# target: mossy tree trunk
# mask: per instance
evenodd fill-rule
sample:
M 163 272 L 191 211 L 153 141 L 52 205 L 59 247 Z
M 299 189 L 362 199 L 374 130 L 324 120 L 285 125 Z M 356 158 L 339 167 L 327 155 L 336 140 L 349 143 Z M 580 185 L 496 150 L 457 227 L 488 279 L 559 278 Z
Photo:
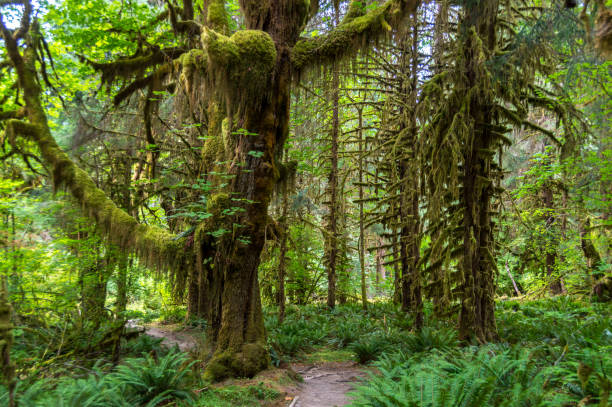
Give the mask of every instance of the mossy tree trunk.
M 109 266 L 106 263 L 106 259 L 97 258 L 91 263 L 80 270 L 80 276 L 79 280 L 81 288 L 81 308 L 83 321 L 92 324 L 94 328 L 98 328 L 106 317 L 105 303 L 107 295 L 108 271 Z
M 420 260 L 421 230 L 421 222 L 419 210 L 419 184 L 420 170 L 417 166 L 416 146 L 418 139 L 418 133 L 416 113 L 417 105 L 419 53 L 419 23 L 416 13 L 412 18 L 410 31 L 406 33 L 402 42 L 402 52 L 400 68 L 402 73 L 401 93 L 404 103 L 402 107 L 401 128 L 403 151 L 399 163 L 398 175 L 401 181 L 400 188 L 400 212 L 401 228 L 400 245 L 402 276 L 402 308 L 405 312 L 409 312 L 414 316 L 416 329 L 420 330 L 423 325 L 423 312 L 421 270 Z
M 365 260 L 366 250 L 364 200 L 364 156 L 365 152 L 363 134 L 363 109 L 358 107 L 358 153 L 359 157 L 358 162 L 358 177 L 359 187 L 358 191 L 359 207 L 359 254 L 360 270 L 361 286 L 362 308 L 366 311 L 368 306 L 366 278 L 366 267 Z M 376 286 L 378 290 L 379 277 L 378 272 L 376 275 Z
M 336 293 L 337 269 L 339 253 L 338 246 L 338 177 L 339 173 L 338 164 L 339 134 L 340 130 L 339 117 L 339 86 L 340 88 L 338 67 L 334 66 L 332 74 L 331 90 L 332 108 L 332 126 L 330 134 L 330 166 L 328 178 L 329 204 L 329 212 L 327 222 L 327 233 L 325 248 L 326 253 L 328 290 L 327 295 L 327 307 L 334 308 L 336 304 Z M 334 8 L 334 16 L 335 24 L 338 25 L 339 21 L 339 6 L 337 3 Z
M 460 285 L 461 307 L 459 317 L 459 335 L 463 340 L 474 337 L 483 342 L 495 339 L 497 335 L 494 312 L 495 276 L 495 266 L 492 252 L 494 248 L 491 212 L 491 201 L 493 194 L 493 186 L 491 168 L 492 157 L 486 153 L 494 147 L 495 137 L 491 130 L 495 122 L 492 109 L 494 104 L 491 96 L 487 89 L 482 89 L 485 81 L 479 59 L 482 52 L 491 53 L 495 50 L 496 38 L 495 32 L 498 7 L 498 0 L 484 0 L 466 7 L 466 13 L 460 25 L 463 47 L 463 68 L 465 72 L 465 89 L 477 91 L 468 99 L 469 107 L 469 120 L 474 124 L 463 148 L 463 172 L 461 176 L 460 204 L 463 209 L 463 257 L 460 265 L 462 281 Z

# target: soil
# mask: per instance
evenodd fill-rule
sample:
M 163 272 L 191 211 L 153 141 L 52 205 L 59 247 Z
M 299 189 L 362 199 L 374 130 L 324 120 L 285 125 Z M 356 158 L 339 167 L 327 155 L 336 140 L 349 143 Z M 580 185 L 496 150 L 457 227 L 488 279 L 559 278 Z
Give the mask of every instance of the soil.
M 325 363 L 318 365 L 306 365 L 298 364 L 292 365 L 292 369 L 302 376 L 305 381 L 299 386 L 299 390 L 294 399 L 295 400 L 288 404 L 292 407 L 328 407 L 345 406 L 350 403 L 350 397 L 346 394 L 352 390 L 356 382 L 366 374 L 359 366 L 351 362 L 343 362 L 339 363 Z
M 143 333 L 154 338 L 163 338 L 162 345 L 171 348 L 177 346 L 183 352 L 189 352 L 197 349 L 199 344 L 194 333 L 187 330 L 181 329 L 177 326 L 173 325 L 148 325 L 144 326 L 135 320 L 128 320 L 126 324 L 126 330 Z
M 177 346 L 183 352 L 188 352 L 197 349 L 198 343 L 191 334 L 187 332 L 175 331 L 169 328 L 165 328 L 160 326 L 147 326 L 145 332 L 146 335 L 157 338 L 163 338 L 162 344 L 167 347 L 171 348 Z

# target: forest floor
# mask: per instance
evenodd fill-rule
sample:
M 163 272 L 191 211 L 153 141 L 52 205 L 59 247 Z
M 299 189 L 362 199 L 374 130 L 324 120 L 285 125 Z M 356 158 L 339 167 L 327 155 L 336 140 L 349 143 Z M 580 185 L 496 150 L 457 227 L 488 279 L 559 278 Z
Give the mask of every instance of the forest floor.
M 337 407 L 349 405 L 350 399 L 348 394 L 353 388 L 354 384 L 367 374 L 356 362 L 348 361 L 343 353 L 328 354 L 324 351 L 305 356 L 303 361 L 292 363 L 285 366 L 286 373 L 278 374 L 263 373 L 252 380 L 234 380 L 220 385 L 228 385 L 246 386 L 259 382 L 267 382 L 284 394 L 283 400 L 274 404 L 278 406 L 303 407 Z M 169 348 L 177 346 L 182 352 L 194 352 L 198 347 L 200 342 L 196 331 L 182 328 L 181 325 L 156 325 L 144 326 L 144 334 L 156 338 L 163 339 L 162 344 Z M 282 380 L 287 377 L 294 380 Z
M 183 352 L 189 352 L 196 349 L 198 346 L 199 342 L 195 334 L 187 330 L 182 329 L 177 325 L 149 325 L 145 327 L 145 334 L 154 338 L 158 338 L 163 339 L 162 344 L 168 348 L 172 348 L 176 346 Z
M 300 387 L 299 393 L 295 396 L 293 407 L 323 407 L 344 406 L 349 404 L 349 398 L 347 393 L 353 389 L 353 384 L 361 378 L 365 376 L 365 372 L 361 369 L 353 362 L 329 362 L 318 365 L 302 364 L 297 363 L 292 365 L 293 370 L 300 374 L 304 380 Z

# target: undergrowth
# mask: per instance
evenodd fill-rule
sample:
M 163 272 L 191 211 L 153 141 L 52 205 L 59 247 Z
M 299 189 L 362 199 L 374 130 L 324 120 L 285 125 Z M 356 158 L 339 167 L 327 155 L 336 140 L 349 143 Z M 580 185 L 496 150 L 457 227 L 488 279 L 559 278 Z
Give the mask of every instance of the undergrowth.
M 564 297 L 527 302 L 512 301 L 500 303 L 497 310 L 497 318 L 500 342 L 481 346 L 460 347 L 452 330 L 425 328 L 419 333 L 405 336 L 403 344 L 394 347 L 388 352 L 383 352 L 373 365 L 376 369 L 354 392 L 353 406 L 384 407 L 437 407 L 450 406 L 473 407 L 488 406 L 495 407 L 596 406 L 605 407 L 612 404 L 610 393 L 612 386 L 612 324 L 609 305 L 583 302 Z

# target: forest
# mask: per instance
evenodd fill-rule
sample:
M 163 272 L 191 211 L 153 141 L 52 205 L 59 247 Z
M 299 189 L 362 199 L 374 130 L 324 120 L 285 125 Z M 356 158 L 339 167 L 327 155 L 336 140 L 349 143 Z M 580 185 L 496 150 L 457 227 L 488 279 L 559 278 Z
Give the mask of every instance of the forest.
M 239 406 L 330 407 L 519 407 L 612 406 L 612 0 L 0 0 L 0 407 L 226 407 Z

